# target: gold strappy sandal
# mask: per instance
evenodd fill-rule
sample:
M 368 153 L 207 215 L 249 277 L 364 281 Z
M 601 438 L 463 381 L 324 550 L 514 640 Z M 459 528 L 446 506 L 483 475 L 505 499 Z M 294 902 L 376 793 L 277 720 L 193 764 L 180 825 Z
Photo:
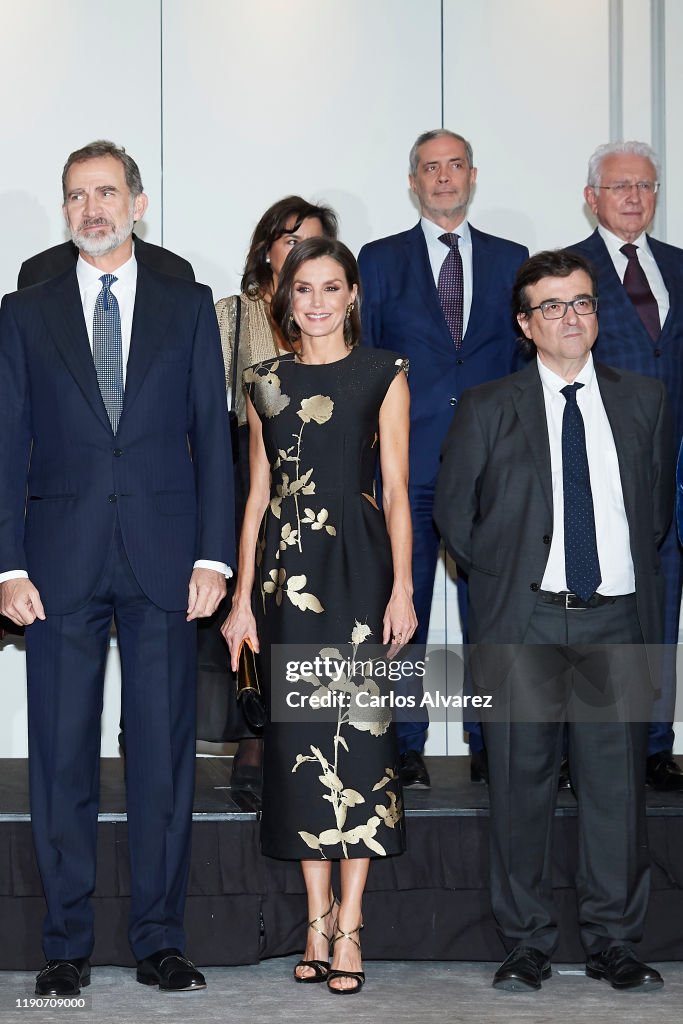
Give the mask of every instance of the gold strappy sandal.
M 334 969 L 330 967 L 327 972 L 326 976 L 327 986 L 330 992 L 343 995 L 350 994 L 355 994 L 359 992 L 365 982 L 365 973 L 362 971 L 356 972 L 345 970 Z M 336 944 L 340 939 L 347 939 L 356 945 L 359 951 L 361 951 L 360 942 L 352 936 L 356 933 L 360 934 L 360 930 L 364 927 L 362 923 L 350 932 L 345 932 L 337 930 L 332 941 L 332 945 Z M 329 983 L 336 978 L 349 978 L 356 981 L 356 985 L 351 988 L 336 988 Z
M 320 983 L 326 981 L 330 970 L 329 962 L 315 959 L 311 960 L 302 959 L 295 965 L 293 973 L 295 981 L 299 983 Z M 332 912 L 335 906 L 339 904 L 339 900 L 334 896 L 328 910 L 308 923 L 308 927 L 315 931 L 327 940 L 329 947 L 331 950 L 333 939 L 318 927 L 318 922 L 324 921 Z M 314 973 L 310 976 L 301 977 L 297 975 L 297 969 L 302 967 L 312 969 Z

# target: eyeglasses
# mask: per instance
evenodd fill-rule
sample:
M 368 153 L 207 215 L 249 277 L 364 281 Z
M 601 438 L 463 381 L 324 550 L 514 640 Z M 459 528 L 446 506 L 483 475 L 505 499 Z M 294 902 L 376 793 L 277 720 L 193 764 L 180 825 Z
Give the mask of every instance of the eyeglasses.
M 631 183 L 623 182 L 617 182 L 612 185 L 605 185 L 593 186 L 597 188 L 611 190 L 617 197 L 625 195 L 630 192 L 635 188 L 638 193 L 646 195 L 653 195 L 657 193 L 660 185 L 660 182 L 644 180 Z
M 562 319 L 566 314 L 570 306 L 577 315 L 585 316 L 596 313 L 598 305 L 598 297 L 584 296 L 570 301 L 550 300 L 546 301 L 535 307 L 531 307 L 526 311 L 527 315 L 536 310 L 540 310 L 544 319 L 549 320 Z

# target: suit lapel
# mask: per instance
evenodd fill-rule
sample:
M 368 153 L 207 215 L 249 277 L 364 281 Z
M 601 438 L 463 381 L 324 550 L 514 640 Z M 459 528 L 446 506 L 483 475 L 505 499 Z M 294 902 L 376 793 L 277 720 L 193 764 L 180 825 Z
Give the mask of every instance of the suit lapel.
M 413 278 L 425 308 L 431 316 L 438 331 L 435 336 L 436 348 L 443 350 L 444 343 L 453 351 L 454 345 L 444 317 L 436 285 L 435 285 L 423 230 L 420 223 L 407 234 L 406 243 L 408 260 Z
M 534 358 L 532 363 L 516 375 L 515 382 L 517 386 L 513 396 L 514 405 L 533 461 L 536 467 L 541 483 L 544 496 L 551 514 L 553 510 L 551 461 L 547 422 L 540 375 Z
M 470 225 L 470 230 L 472 249 L 472 297 L 468 324 L 463 339 L 463 348 L 477 330 L 477 317 L 472 312 L 477 309 L 483 309 L 486 305 L 489 290 L 490 262 L 486 255 L 486 241 L 482 233 Z
M 87 331 L 75 267 L 49 283 L 46 289 L 44 317 L 47 327 L 64 361 L 99 420 L 111 431 L 111 426 L 102 399 Z
M 122 415 L 123 420 L 136 398 L 144 379 L 155 356 L 163 344 L 172 316 L 175 303 L 173 292 L 142 264 L 138 263 L 136 293 Z
M 589 241 L 589 257 L 598 271 L 599 282 L 600 286 L 599 291 L 598 324 L 600 320 L 600 296 L 613 307 L 612 313 L 614 320 L 623 322 L 625 329 L 640 336 L 641 343 L 651 347 L 653 343 L 634 307 L 620 279 L 604 241 L 596 229 Z M 599 353 L 599 334 L 596 352 Z
M 618 460 L 625 509 L 633 537 L 634 524 L 633 517 L 637 503 L 635 491 L 635 476 L 631 470 L 633 453 L 637 449 L 632 426 L 635 406 L 621 375 L 617 370 L 596 362 L 595 368 L 602 400 L 612 433 Z
M 650 249 L 660 271 L 669 296 L 669 310 L 662 328 L 658 344 L 664 345 L 669 341 L 675 324 L 679 322 L 681 315 L 680 311 L 681 295 L 681 281 L 676 269 L 668 258 L 666 247 L 662 245 L 655 239 L 648 237 Z

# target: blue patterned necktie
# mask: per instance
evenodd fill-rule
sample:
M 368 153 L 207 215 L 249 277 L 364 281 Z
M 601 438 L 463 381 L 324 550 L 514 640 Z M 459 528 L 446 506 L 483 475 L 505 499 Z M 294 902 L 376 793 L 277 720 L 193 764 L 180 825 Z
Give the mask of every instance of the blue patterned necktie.
M 586 446 L 583 418 L 577 402 L 577 390 L 584 386 L 580 383 L 568 384 L 560 390 L 566 401 L 562 426 L 562 458 L 563 480 L 565 569 L 568 590 L 587 602 L 592 597 L 601 581 L 601 574 L 598 556 L 593 503 Z
M 114 433 L 116 435 L 122 410 L 124 393 L 121 322 L 118 301 L 110 289 L 117 278 L 111 274 L 105 274 L 100 277 L 102 288 L 96 299 L 93 320 L 93 356 L 102 398 Z
M 443 312 L 456 349 L 461 347 L 463 335 L 464 313 L 464 299 L 463 268 L 461 255 L 459 251 L 459 235 L 454 233 L 445 233 L 439 236 L 439 241 L 448 247 L 449 251 L 440 269 L 438 280 L 438 292 Z

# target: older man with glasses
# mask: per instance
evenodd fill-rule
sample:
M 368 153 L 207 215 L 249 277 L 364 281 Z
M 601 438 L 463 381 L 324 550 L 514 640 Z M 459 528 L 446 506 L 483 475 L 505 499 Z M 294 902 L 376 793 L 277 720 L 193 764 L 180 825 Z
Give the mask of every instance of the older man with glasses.
M 656 153 L 644 142 L 628 141 L 600 146 L 590 158 L 584 197 L 599 225 L 590 237 L 570 248 L 588 258 L 597 270 L 600 301 L 599 328 L 596 356 L 607 364 L 657 378 L 665 385 L 673 413 L 676 448 L 683 435 L 683 250 L 653 238 L 646 233 L 654 218 L 660 183 L 660 166 Z M 683 567 L 680 545 L 673 524 L 663 541 L 660 552 L 665 582 L 665 653 L 661 682 L 661 694 L 653 709 L 648 740 L 647 783 L 658 790 L 683 791 L 683 772 L 672 756 L 674 734 L 672 726 L 676 686 L 676 646 L 678 639 Z M 612 782 L 606 777 L 604 783 L 607 790 Z

